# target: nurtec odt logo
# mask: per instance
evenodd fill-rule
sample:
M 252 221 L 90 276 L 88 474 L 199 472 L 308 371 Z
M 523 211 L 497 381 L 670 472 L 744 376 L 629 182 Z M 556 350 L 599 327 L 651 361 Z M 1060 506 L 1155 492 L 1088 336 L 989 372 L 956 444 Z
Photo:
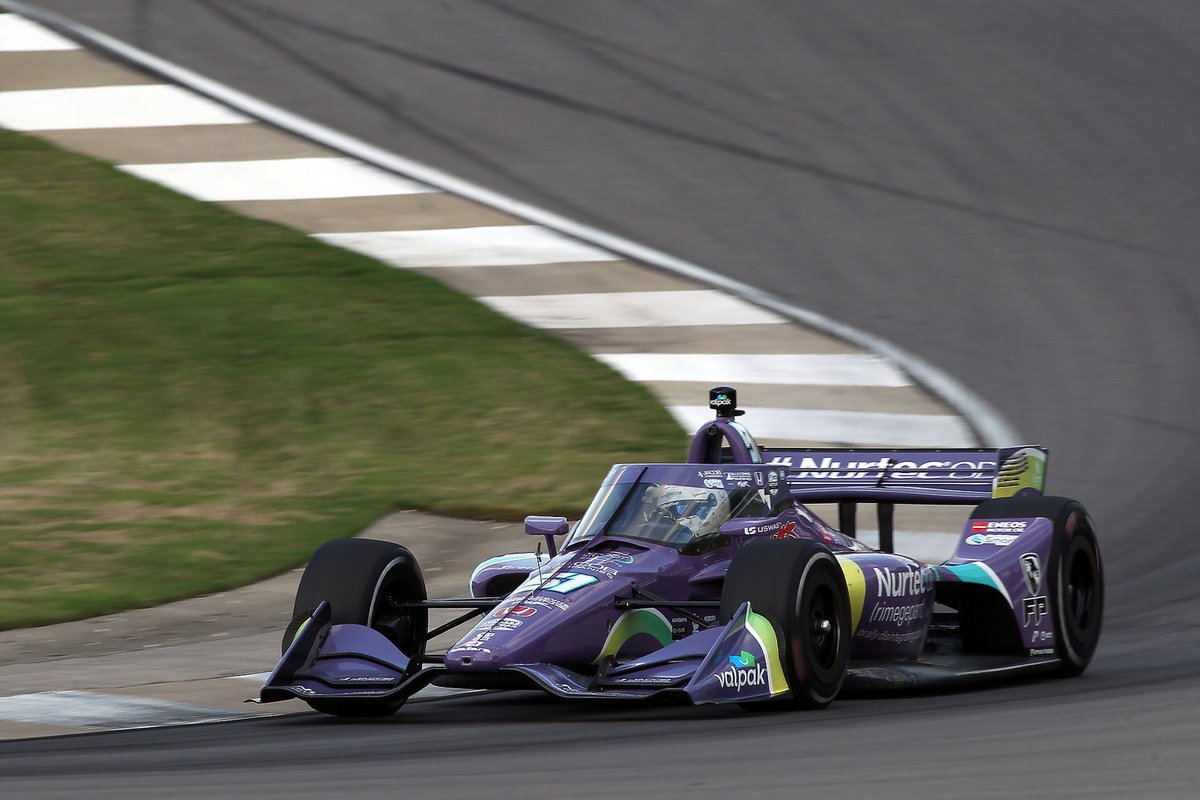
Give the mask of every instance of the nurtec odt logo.
M 737 692 L 748 686 L 765 686 L 767 682 L 767 675 L 765 667 L 759 663 L 753 654 L 744 650 L 739 654 L 729 656 L 730 666 L 715 676 L 722 688 L 732 688 Z

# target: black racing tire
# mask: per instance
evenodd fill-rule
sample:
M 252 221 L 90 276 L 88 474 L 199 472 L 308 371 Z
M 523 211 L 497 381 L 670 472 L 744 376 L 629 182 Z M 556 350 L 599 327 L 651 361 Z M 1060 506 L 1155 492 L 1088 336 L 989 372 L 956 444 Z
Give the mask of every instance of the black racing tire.
M 790 699 L 750 702 L 741 705 L 748 710 L 816 709 L 828 706 L 838 694 L 845 680 L 851 647 L 850 603 L 844 574 L 836 558 L 826 546 L 818 542 L 796 539 L 751 541 L 734 556 L 724 581 L 719 619 L 727 623 L 743 602 L 749 601 L 753 610 L 771 620 L 775 627 L 781 651 L 780 656 L 792 695 Z
M 331 604 L 331 624 L 356 624 L 368 626 L 381 633 L 410 658 L 413 672 L 417 670 L 424 652 L 428 627 L 428 613 L 426 609 L 399 608 L 396 603 L 424 601 L 427 597 L 423 577 L 416 559 L 407 548 L 394 543 L 365 539 L 348 538 L 329 541 L 317 549 L 303 573 L 295 598 L 292 621 L 287 628 L 282 641 L 282 650 L 286 652 L 299 626 L 323 599 Z
M 1074 677 L 1083 673 L 1089 665 L 1098 644 L 1102 627 L 1104 599 L 1103 564 L 1093 522 L 1083 505 L 1071 498 L 1047 496 L 1024 498 L 1003 498 L 984 502 L 972 513 L 972 517 L 1041 517 L 1051 520 L 1054 526 L 1045 586 L 1054 623 L 1056 656 L 1061 664 L 1054 674 L 1060 677 Z

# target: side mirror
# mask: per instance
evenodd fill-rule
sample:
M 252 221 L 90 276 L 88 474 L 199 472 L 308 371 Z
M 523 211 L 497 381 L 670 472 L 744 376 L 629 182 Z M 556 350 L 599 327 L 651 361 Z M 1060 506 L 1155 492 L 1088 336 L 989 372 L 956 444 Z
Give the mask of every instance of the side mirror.
M 544 516 L 532 515 L 525 518 L 524 525 L 525 533 L 529 535 L 541 536 L 545 538 L 549 555 L 553 557 L 557 555 L 557 548 L 554 537 L 568 534 L 570 527 L 566 517 L 556 516 Z

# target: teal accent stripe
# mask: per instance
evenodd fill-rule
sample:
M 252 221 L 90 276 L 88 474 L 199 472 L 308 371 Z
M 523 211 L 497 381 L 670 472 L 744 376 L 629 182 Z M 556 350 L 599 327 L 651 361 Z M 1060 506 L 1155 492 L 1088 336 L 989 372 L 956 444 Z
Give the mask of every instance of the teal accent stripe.
M 983 562 L 974 562 L 972 563 L 950 566 L 950 570 L 963 581 L 988 586 L 999 592 L 1004 598 L 1010 607 L 1014 607 L 1013 601 L 1006 588 L 992 568 Z
M 977 563 L 955 565 L 946 567 L 963 582 L 982 584 L 991 588 L 1001 590 L 992 574 L 984 569 Z

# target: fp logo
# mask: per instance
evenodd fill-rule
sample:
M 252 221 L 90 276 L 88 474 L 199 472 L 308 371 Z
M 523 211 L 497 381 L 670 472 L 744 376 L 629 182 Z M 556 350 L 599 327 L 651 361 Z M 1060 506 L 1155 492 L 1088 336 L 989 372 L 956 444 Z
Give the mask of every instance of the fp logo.
M 1024 627 L 1028 627 L 1032 624 L 1036 627 L 1040 626 L 1042 619 L 1048 612 L 1048 605 L 1046 596 L 1029 597 L 1023 601 L 1024 623 Z

